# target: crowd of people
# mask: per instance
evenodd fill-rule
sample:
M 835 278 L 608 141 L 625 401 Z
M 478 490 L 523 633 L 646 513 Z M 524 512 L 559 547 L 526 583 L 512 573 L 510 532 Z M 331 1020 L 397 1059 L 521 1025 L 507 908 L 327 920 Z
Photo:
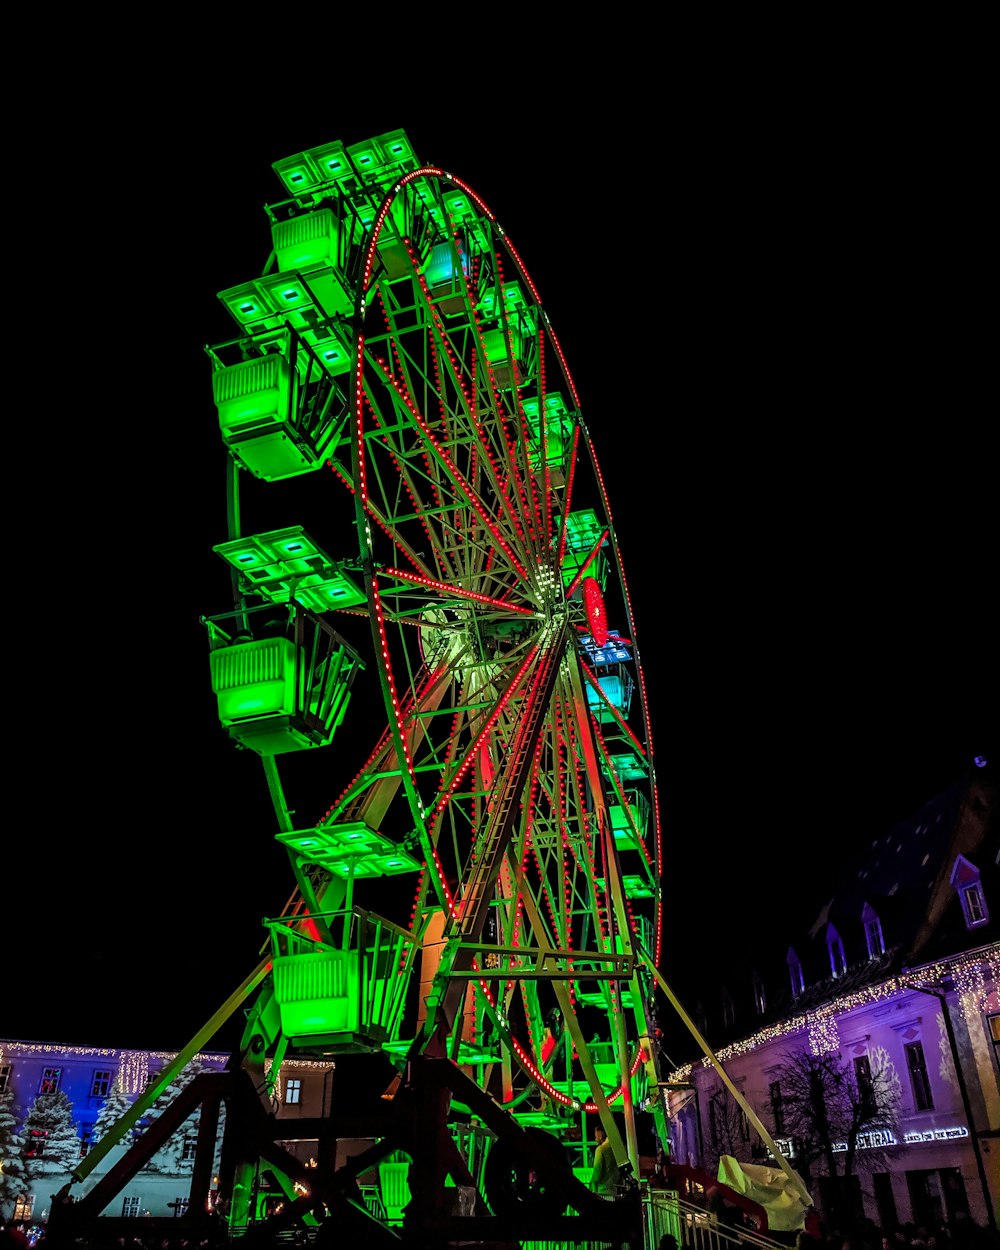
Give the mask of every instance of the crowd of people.
M 880 1227 L 874 1220 L 866 1219 L 846 1230 L 821 1225 L 817 1235 L 797 1234 L 795 1250 L 908 1250 L 912 1247 L 916 1250 L 1000 1250 L 1000 1231 L 977 1224 L 967 1216 L 960 1214 L 951 1220 L 932 1223 L 905 1222 L 890 1228 Z

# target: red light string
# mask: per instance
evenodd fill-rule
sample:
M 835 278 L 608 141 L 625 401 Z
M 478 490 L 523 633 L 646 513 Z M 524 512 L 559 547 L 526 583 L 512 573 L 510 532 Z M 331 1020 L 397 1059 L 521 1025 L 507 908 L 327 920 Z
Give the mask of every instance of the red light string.
M 538 615 L 535 609 L 521 606 L 472 591 L 468 591 L 458 586 L 408 572 L 393 566 L 380 566 L 379 571 L 382 576 L 392 577 L 407 583 L 428 588 L 457 599 L 475 602 L 507 612 L 514 612 L 533 619 Z

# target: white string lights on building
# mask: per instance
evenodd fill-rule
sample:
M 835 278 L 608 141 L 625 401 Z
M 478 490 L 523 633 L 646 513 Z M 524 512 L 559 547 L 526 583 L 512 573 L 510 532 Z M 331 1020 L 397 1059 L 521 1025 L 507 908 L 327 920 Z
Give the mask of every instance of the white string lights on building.
M 814 1056 L 821 1056 L 837 1052 L 840 1047 L 840 1036 L 835 1006 L 831 1005 L 810 1014 L 808 1018 L 808 1029 L 809 1049 Z
M 971 1026 L 982 1012 L 1000 1009 L 1000 942 L 992 946 L 957 959 L 925 965 L 904 976 L 899 976 L 834 999 L 806 1015 L 797 1015 L 763 1029 L 748 1038 L 733 1043 L 715 1052 L 716 1060 L 723 1061 L 752 1052 L 769 1043 L 795 1033 L 806 1031 L 812 1053 L 823 1054 L 838 1050 L 840 1045 L 837 1018 L 860 1007 L 883 1001 L 909 991 L 916 986 L 939 987 L 944 978 L 952 978 L 967 1025 Z M 709 1066 L 713 1061 L 706 1056 L 700 1060 L 680 1066 L 669 1077 L 670 1082 L 685 1083 L 696 1066 Z M 987 982 L 994 988 L 987 992 Z
M 161 1061 L 164 1066 L 177 1058 L 177 1052 L 144 1051 L 12 1041 L 6 1041 L 0 1051 L 0 1063 L 18 1056 L 25 1057 L 34 1055 L 51 1056 L 64 1059 L 93 1058 L 112 1060 L 117 1056 L 119 1078 L 122 1089 L 130 1095 L 141 1093 L 146 1089 L 150 1072 L 149 1059 Z M 228 1059 L 227 1055 L 202 1053 L 196 1057 L 202 1061 L 224 1066 Z M 2 1058 L 5 1050 L 8 1059 Z
M 148 1062 L 145 1056 L 137 1052 L 122 1052 L 119 1069 L 122 1088 L 129 1095 L 136 1094 L 145 1090 L 148 1079 Z

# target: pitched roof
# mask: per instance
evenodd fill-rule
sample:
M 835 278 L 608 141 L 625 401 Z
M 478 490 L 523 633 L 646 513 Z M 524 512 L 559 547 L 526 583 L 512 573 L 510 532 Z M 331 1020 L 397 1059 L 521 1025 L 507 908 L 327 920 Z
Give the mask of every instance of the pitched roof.
M 699 968 L 698 1003 L 686 1004 L 712 1048 L 753 1035 L 770 1024 L 817 1008 L 841 996 L 878 983 L 910 966 L 954 956 L 1000 940 L 1000 823 L 997 819 L 996 764 L 975 767 L 856 855 L 839 864 L 828 858 L 817 875 L 811 897 L 803 898 L 799 924 L 790 914 L 786 925 L 772 923 L 770 932 L 755 932 L 750 916 L 724 967 Z M 959 854 L 977 869 L 990 914 L 988 923 L 969 930 L 951 876 Z M 870 957 L 865 924 L 866 914 L 878 918 L 886 950 Z M 831 926 L 843 943 L 846 969 L 833 976 L 828 943 Z M 693 1055 L 693 1039 L 683 1030 L 670 1030 L 672 1059 Z M 793 996 L 788 966 L 792 951 L 801 964 L 805 984 L 802 992 Z M 768 1004 L 761 1014 L 753 993 L 755 974 L 764 985 Z M 724 993 L 731 999 L 734 1019 L 725 1026 L 721 1006 Z M 808 889 L 809 877 L 804 873 L 798 890 Z

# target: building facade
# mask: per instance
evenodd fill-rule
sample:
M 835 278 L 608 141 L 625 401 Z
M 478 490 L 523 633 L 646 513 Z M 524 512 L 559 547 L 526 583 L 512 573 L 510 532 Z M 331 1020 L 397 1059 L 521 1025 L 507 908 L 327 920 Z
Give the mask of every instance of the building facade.
M 910 1224 L 934 1228 L 967 1220 L 996 1231 L 1000 1191 L 1000 838 L 996 818 L 996 788 L 987 761 L 980 761 L 964 778 L 827 880 L 812 925 L 772 946 L 770 963 L 759 946 L 725 969 L 715 985 L 697 998 L 690 1020 L 707 1044 L 673 1070 L 667 1081 L 673 1161 L 714 1173 L 722 1157 L 774 1166 L 779 1154 L 802 1176 L 817 1208 L 832 1228 L 868 1218 L 887 1231 Z
M 17 1152 L 25 1184 L 0 1188 L 0 1214 L 9 1220 L 45 1222 L 56 1194 L 69 1184 L 71 1197 L 83 1197 L 122 1159 L 131 1137 L 114 1147 L 82 1181 L 72 1181 L 72 1172 L 119 1119 L 176 1058 L 176 1053 L 81 1046 L 0 1038 L 0 1097 L 9 1109 L 16 1139 L 6 1143 L 0 1137 L 0 1171 L 12 1172 L 3 1153 Z M 182 1216 L 186 1212 L 199 1124 L 193 1115 L 114 1200 L 118 1209 L 106 1213 L 124 1216 Z M 286 1059 L 268 1099 L 277 1118 L 289 1120 L 289 1150 L 308 1164 L 310 1144 L 295 1138 L 294 1122 L 329 1114 L 333 1062 Z M 62 1092 L 68 1100 L 71 1134 L 60 1134 L 58 1144 L 32 1128 L 32 1112 L 39 1096 Z M 199 1072 L 222 1072 L 228 1067 L 229 1054 L 200 1053 L 180 1072 L 168 1093 Z M 280 1201 L 282 1195 L 272 1190 L 267 1177 L 259 1177 L 258 1206 Z M 224 1129 L 224 1117 L 219 1126 L 219 1143 Z

